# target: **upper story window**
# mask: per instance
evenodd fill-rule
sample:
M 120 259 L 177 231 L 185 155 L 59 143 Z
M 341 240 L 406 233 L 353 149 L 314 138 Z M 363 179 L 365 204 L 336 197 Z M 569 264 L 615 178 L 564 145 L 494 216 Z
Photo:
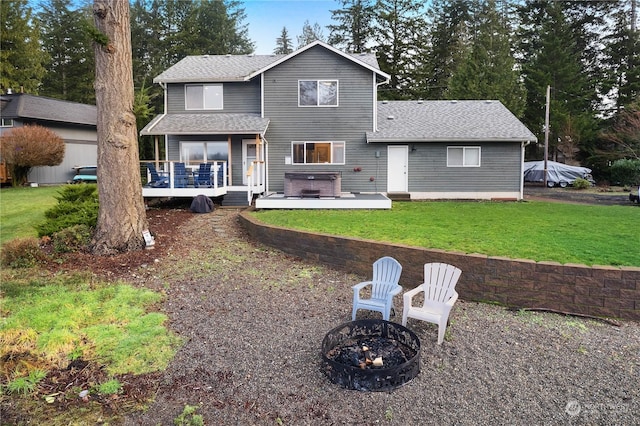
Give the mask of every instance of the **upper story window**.
M 345 164 L 345 142 L 292 142 L 292 152 L 293 164 Z
M 338 106 L 338 80 L 299 80 L 299 106 L 320 106 L 333 107 Z
M 223 84 L 200 84 L 198 85 L 185 85 L 185 110 L 219 110 L 223 109 Z
M 447 147 L 447 167 L 480 167 L 481 152 L 480 147 Z
M 13 127 L 14 124 L 13 119 L 10 119 L 2 118 L 0 122 L 0 127 Z

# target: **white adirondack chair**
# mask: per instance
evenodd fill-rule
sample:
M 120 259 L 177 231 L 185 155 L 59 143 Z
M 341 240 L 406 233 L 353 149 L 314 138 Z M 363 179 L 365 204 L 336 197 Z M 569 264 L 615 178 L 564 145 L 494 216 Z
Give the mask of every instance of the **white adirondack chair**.
M 458 298 L 458 294 L 455 290 L 455 286 L 462 272 L 458 267 L 443 263 L 428 263 L 424 265 L 424 283 L 412 290 L 408 291 L 403 294 L 403 312 L 402 325 L 405 326 L 409 317 L 436 324 L 438 325 L 438 345 L 443 342 L 450 311 Z M 412 306 L 413 298 L 421 292 L 424 293 L 424 301 L 421 306 Z
M 391 308 L 395 310 L 393 303 L 393 297 L 401 292 L 402 288 L 398 283 L 401 273 L 402 267 L 398 261 L 391 257 L 386 256 L 379 259 L 373 264 L 373 276 L 371 281 L 366 281 L 353 286 L 354 293 L 353 300 L 352 320 L 356 319 L 356 311 L 359 309 L 365 309 L 373 311 L 381 312 L 383 316 L 383 320 L 389 320 Z M 371 298 L 361 298 L 360 294 L 361 290 L 371 285 Z

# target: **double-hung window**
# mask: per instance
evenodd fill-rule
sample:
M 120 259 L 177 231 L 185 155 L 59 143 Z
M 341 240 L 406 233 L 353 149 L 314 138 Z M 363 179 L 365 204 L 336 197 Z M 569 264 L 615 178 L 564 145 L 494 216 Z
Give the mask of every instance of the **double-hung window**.
M 304 107 L 311 107 L 315 106 L 326 107 L 334 107 L 338 106 L 338 80 L 299 80 L 299 106 Z
M 13 119 L 10 119 L 2 118 L 0 123 L 0 127 L 13 127 L 14 123 L 13 124 Z
M 223 84 L 190 84 L 185 86 L 185 110 L 219 110 L 223 109 Z
M 345 164 L 345 142 L 292 142 L 292 152 L 293 164 Z
M 447 147 L 447 167 L 480 167 L 481 152 L 480 147 Z

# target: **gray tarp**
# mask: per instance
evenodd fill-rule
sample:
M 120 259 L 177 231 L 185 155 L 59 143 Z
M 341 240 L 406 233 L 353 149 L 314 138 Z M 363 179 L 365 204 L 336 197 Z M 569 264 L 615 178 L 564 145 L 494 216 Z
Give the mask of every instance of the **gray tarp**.
M 547 181 L 550 186 L 557 184 L 572 184 L 578 178 L 582 178 L 594 183 L 591 173 L 591 169 L 585 167 L 573 166 L 551 161 L 547 161 Z M 524 163 L 524 180 L 527 182 L 544 182 L 544 161 L 531 161 Z

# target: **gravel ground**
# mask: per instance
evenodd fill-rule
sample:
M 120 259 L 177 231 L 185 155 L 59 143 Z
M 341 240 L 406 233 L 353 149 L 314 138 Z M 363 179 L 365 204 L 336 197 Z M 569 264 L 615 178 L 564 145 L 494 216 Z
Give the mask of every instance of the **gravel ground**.
M 321 371 L 320 345 L 327 331 L 351 319 L 352 285 L 367 278 L 307 263 L 249 241 L 237 224 L 237 211 L 224 209 L 190 218 L 178 231 L 186 245 L 168 251 L 147 275 L 143 285 L 164 291 L 168 295 L 162 308 L 170 317 L 170 327 L 185 339 L 185 344 L 158 383 L 154 402 L 147 411 L 127 417 L 125 425 L 171 425 L 186 405 L 198 405 L 206 425 L 398 425 L 591 424 L 622 425 L 639 424 L 640 413 L 640 324 L 627 321 L 618 327 L 598 321 L 545 313 L 510 311 L 498 306 L 460 300 L 453 309 L 445 343 L 437 345 L 437 327 L 410 319 L 408 325 L 419 336 L 422 345 L 420 374 L 406 385 L 391 392 L 362 392 L 342 389 L 328 381 Z M 381 314 L 359 310 L 358 318 L 379 318 Z

